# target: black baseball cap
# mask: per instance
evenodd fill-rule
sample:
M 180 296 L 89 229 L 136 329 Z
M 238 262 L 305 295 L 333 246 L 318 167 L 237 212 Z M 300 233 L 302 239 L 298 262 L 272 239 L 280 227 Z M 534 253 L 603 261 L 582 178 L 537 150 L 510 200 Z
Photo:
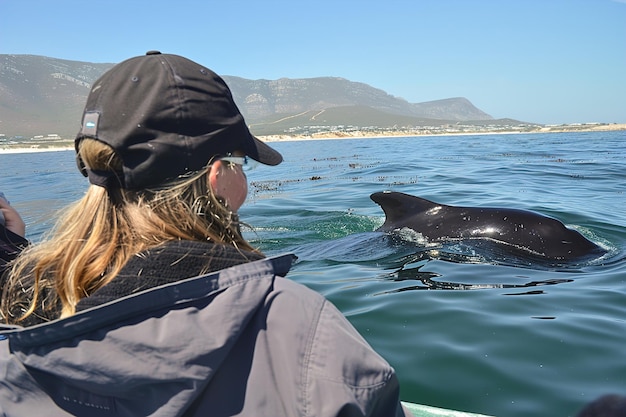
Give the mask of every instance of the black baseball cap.
M 81 139 L 92 138 L 111 146 L 122 161 L 122 171 L 116 173 L 89 170 L 77 156 L 79 167 L 92 184 L 103 186 L 137 190 L 161 184 L 165 181 L 186 173 L 201 170 L 215 156 L 225 156 L 232 151 L 241 151 L 254 160 L 267 165 L 278 165 L 282 160 L 281 154 L 251 134 L 224 80 L 212 71 L 184 57 L 151 51 L 145 55 L 129 59 L 113 67 L 94 83 L 85 106 L 81 129 L 74 142 L 77 152 Z

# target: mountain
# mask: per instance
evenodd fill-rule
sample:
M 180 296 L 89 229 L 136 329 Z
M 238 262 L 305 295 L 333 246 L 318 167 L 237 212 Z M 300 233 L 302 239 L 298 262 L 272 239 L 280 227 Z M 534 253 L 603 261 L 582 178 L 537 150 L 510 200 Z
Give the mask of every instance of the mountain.
M 494 121 L 492 117 L 477 108 L 466 98 L 452 98 L 420 103 L 411 103 L 366 84 L 335 77 L 324 77 L 304 79 L 250 80 L 234 76 L 223 76 L 232 91 L 236 102 L 254 133 L 259 135 L 282 134 L 296 127 L 317 125 L 362 127 L 375 126 L 379 127 L 439 125 L 467 121 L 477 124 L 487 124 Z M 33 55 L 0 55 L 0 133 L 10 137 L 20 135 L 25 137 L 54 134 L 69 138 L 73 137 L 78 129 L 83 105 L 93 82 L 115 64 L 100 64 L 65 60 Z
M 9 136 L 21 135 L 26 136 L 56 134 L 66 137 L 73 137 L 78 130 L 83 106 L 92 83 L 104 72 L 112 66 L 111 64 L 94 64 L 28 55 L 0 55 L 0 133 Z
M 466 98 L 452 98 L 422 103 L 412 104 L 403 99 L 395 97 L 366 84 L 335 77 L 324 77 L 305 79 L 251 80 L 230 76 L 223 76 L 225 80 L 232 90 L 235 100 L 246 118 L 252 122 L 271 115 L 285 116 L 310 111 L 349 106 L 368 107 L 392 115 L 408 116 L 425 119 L 435 119 L 461 121 L 468 120 L 492 120 L 493 118 L 475 107 Z

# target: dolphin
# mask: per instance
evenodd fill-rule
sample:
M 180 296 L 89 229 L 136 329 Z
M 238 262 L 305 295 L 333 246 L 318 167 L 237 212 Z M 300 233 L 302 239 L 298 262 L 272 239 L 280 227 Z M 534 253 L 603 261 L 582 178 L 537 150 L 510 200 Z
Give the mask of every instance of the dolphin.
M 587 239 L 577 231 L 567 228 L 559 220 L 526 210 L 504 208 L 463 207 L 450 206 L 434 202 L 418 197 L 398 192 L 376 192 L 369 197 L 380 205 L 386 216 L 384 224 L 377 230 L 386 232 L 404 228 L 409 228 L 421 234 L 430 241 L 485 239 L 510 245 L 514 247 L 548 259 L 561 260 L 570 260 L 586 256 L 607 253 L 602 248 Z

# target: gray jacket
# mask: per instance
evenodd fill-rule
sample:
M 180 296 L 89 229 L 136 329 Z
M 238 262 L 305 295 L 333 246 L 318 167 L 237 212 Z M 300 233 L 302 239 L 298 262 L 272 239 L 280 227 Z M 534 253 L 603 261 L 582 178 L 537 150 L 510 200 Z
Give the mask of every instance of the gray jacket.
M 334 306 L 314 291 L 284 278 L 294 257 L 286 255 L 243 264 L 206 275 L 187 279 L 139 292 L 78 313 L 74 316 L 31 327 L 8 329 L 0 333 L 0 415 L 13 416 L 222 416 L 402 416 L 398 384 L 394 371 L 365 341 Z

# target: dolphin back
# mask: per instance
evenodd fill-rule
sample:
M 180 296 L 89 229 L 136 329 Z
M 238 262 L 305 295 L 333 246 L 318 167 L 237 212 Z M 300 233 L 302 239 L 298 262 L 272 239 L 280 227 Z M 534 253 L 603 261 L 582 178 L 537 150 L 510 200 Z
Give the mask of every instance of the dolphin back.
M 605 250 L 586 238 L 576 230 L 568 228 L 559 220 L 530 211 L 517 209 L 478 207 L 461 207 L 449 206 L 399 192 L 376 192 L 369 197 L 381 206 L 386 216 L 385 223 L 377 230 L 386 232 L 405 227 L 415 230 L 430 240 L 487 239 L 507 244 L 512 247 L 527 251 L 547 258 L 558 259 L 572 259 L 584 256 L 603 254 Z

